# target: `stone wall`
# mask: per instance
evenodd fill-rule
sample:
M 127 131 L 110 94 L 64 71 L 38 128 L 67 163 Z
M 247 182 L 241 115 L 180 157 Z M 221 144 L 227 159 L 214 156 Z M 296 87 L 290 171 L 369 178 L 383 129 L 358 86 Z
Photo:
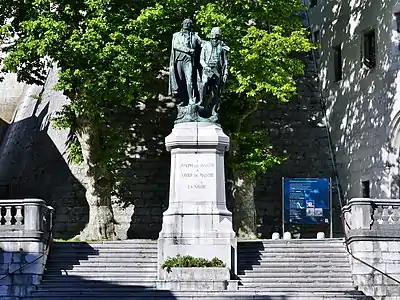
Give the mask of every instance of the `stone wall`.
M 257 119 L 261 121 L 262 127 L 268 128 L 269 140 L 275 154 L 288 158 L 281 165 L 277 165 L 268 170 L 265 175 L 261 177 L 257 185 L 255 198 L 256 202 L 258 221 L 262 237 L 271 238 L 272 232 L 276 231 L 280 232 L 282 225 L 282 177 L 331 177 L 333 184 L 333 199 L 334 235 L 337 236 L 341 235 L 340 211 L 341 207 L 337 183 L 336 183 L 333 163 L 329 145 L 329 137 L 321 104 L 321 98 L 315 76 L 316 72 L 315 64 L 311 54 L 303 58 L 306 67 L 306 74 L 298 80 L 298 96 L 287 103 L 269 103 L 266 108 L 257 115 Z M 298 233 L 302 237 L 315 238 L 318 231 L 324 231 L 329 237 L 329 225 L 316 226 L 304 225 L 305 226 L 287 227 L 292 233 Z
M 1 143 L 6 132 L 8 128 L 8 123 L 2 119 L 0 117 L 0 143 Z
M 7 74 L 4 79 L 4 80 L 0 82 L 0 119 L 8 123 L 12 121 L 15 111 L 18 105 L 18 101 L 26 86 L 25 84 L 18 82 L 16 74 Z

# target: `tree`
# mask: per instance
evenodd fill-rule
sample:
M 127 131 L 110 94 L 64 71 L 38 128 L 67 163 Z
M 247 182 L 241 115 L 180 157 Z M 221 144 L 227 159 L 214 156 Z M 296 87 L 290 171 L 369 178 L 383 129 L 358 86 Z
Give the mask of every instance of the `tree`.
M 264 137 L 262 133 L 252 134 L 253 127 L 246 125 L 247 118 L 268 99 L 288 100 L 296 92 L 294 76 L 302 74 L 304 66 L 293 54 L 308 51 L 312 48 L 296 14 L 303 8 L 300 0 L 226 0 L 204 1 L 170 0 L 129 1 L 119 0 L 3 0 L 0 4 L 0 36 L 6 56 L 3 62 L 3 71 L 17 73 L 19 80 L 32 84 L 43 84 L 47 70 L 56 65 L 59 75 L 58 87 L 71 101 L 56 118 L 56 126 L 70 129 L 77 138 L 70 141 L 69 152 L 72 159 L 85 165 L 90 180 L 86 187 L 86 196 L 90 209 L 89 223 L 82 234 L 82 238 L 101 239 L 114 237 L 114 219 L 111 204 L 111 193 L 117 188 L 120 176 L 119 171 L 124 163 L 129 138 L 125 128 L 118 124 L 118 113 L 125 110 L 134 109 L 141 103 L 154 100 L 153 86 L 162 82 L 167 90 L 167 71 L 172 33 L 179 30 L 183 19 L 188 16 L 195 19 L 203 37 L 208 35 L 213 26 L 221 27 L 225 41 L 231 48 L 229 55 L 231 74 L 222 105 L 222 120 L 224 129 L 232 136 L 231 164 L 236 172 L 236 178 L 252 184 L 256 174 L 263 172 L 271 165 L 279 161 L 262 142 Z M 249 225 L 238 225 L 243 228 Z M 249 228 L 243 231 L 253 231 Z

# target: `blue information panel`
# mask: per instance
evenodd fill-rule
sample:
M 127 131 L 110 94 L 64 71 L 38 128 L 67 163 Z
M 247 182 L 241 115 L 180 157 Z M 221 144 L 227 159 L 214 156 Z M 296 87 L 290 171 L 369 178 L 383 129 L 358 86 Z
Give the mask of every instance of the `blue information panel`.
M 330 207 L 331 209 L 331 195 L 330 178 L 283 178 L 283 195 L 284 223 L 297 224 L 330 224 L 331 214 Z

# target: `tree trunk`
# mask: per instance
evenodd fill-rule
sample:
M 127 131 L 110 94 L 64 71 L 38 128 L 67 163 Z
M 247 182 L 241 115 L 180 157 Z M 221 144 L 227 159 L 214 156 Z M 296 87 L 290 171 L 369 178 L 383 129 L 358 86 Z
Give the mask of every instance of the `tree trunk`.
M 82 184 L 86 187 L 86 197 L 89 207 L 89 222 L 79 236 L 81 240 L 105 240 L 116 239 L 115 230 L 114 226 L 115 222 L 111 202 L 111 195 L 113 188 L 112 180 L 112 175 L 108 168 L 96 159 L 96 153 L 101 150 L 100 135 L 100 131 L 98 127 L 88 123 L 81 123 L 80 129 L 77 135 L 82 150 L 83 162 L 87 177 L 87 182 Z
M 237 234 L 238 238 L 245 239 L 253 239 L 257 238 L 256 225 L 256 209 L 254 199 L 254 195 L 255 179 L 249 176 L 245 172 L 239 171 L 233 171 L 233 178 L 232 193 L 234 205 L 233 221 L 235 230 Z

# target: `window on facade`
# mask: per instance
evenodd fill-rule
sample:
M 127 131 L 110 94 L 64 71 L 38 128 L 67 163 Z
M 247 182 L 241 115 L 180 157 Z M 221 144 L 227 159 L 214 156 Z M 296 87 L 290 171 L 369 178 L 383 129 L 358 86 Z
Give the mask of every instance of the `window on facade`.
M 319 43 L 321 43 L 320 32 L 320 30 L 317 30 L 313 32 L 313 34 L 314 42 Z
M 368 180 L 364 181 L 362 181 L 362 187 L 361 185 L 362 191 L 361 190 L 362 198 L 370 198 L 370 181 Z
M 397 32 L 399 32 L 400 34 L 400 12 L 396 12 L 395 14 L 394 12 L 394 15 L 396 23 L 396 28 Z
M 375 67 L 376 65 L 376 39 L 375 28 L 364 33 L 363 38 L 363 64 L 370 69 Z
M 335 81 L 339 81 L 342 80 L 342 45 L 340 44 L 334 47 L 333 46 L 334 65 L 334 73 Z
M 317 4 L 317 0 L 310 0 L 310 7 L 315 7 Z

